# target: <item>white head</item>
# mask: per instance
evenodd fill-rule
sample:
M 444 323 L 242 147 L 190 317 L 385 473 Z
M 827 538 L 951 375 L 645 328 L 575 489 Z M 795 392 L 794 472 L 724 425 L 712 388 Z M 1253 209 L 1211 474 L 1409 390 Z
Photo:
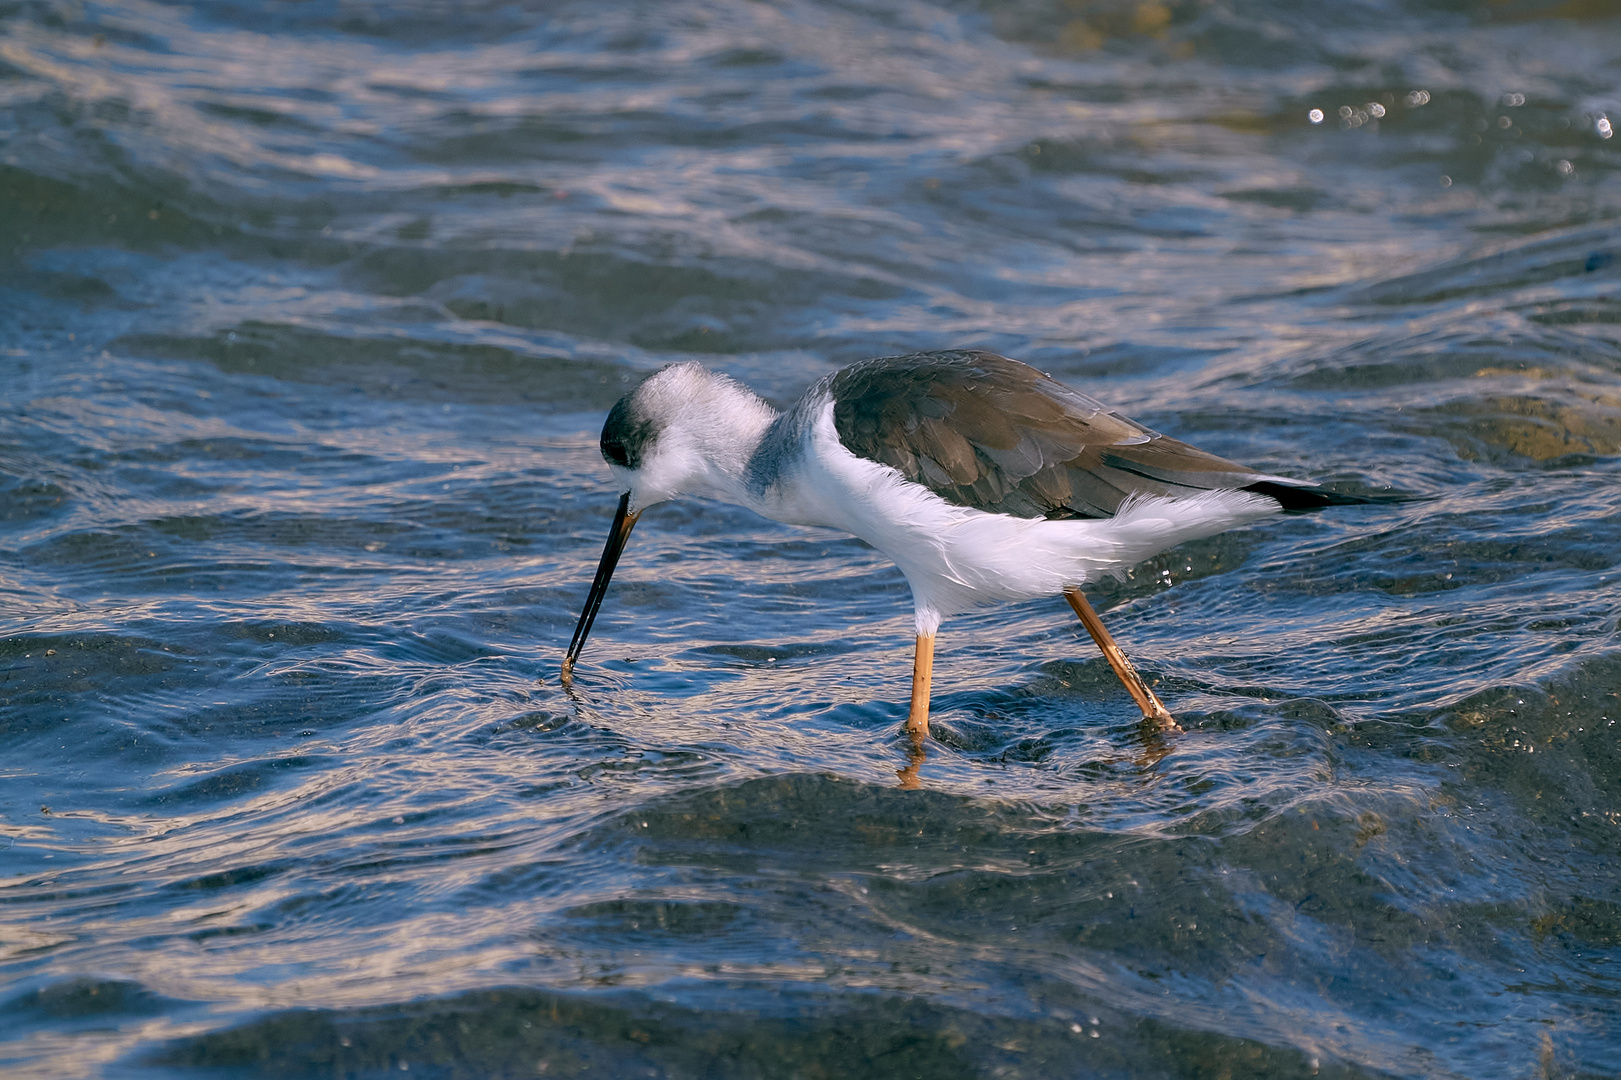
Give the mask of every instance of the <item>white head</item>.
M 623 492 L 592 586 L 563 663 L 562 674 L 566 684 L 584 646 L 618 560 L 643 508 L 682 494 L 708 495 L 737 503 L 746 500 L 746 472 L 750 458 L 777 414 L 768 404 L 731 379 L 692 362 L 664 367 L 619 401 L 610 412 L 601 435 L 600 448 Z
M 705 495 L 733 502 L 740 501 L 747 464 L 763 433 L 777 415 L 774 409 L 742 385 L 693 361 L 663 367 L 613 407 L 603 429 L 599 446 L 619 485 L 630 493 L 630 510 L 634 512 L 683 494 Z

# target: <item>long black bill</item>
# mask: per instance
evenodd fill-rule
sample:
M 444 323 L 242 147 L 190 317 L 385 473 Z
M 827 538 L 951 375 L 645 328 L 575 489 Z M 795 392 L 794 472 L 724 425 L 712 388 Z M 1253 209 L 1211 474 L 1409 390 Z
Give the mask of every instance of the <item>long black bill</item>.
M 586 641 L 607 589 L 617 563 L 641 511 L 629 512 L 630 492 L 625 492 L 620 499 L 608 539 L 604 548 L 588 597 L 562 665 L 562 678 L 565 683 L 570 681 L 573 669 Z

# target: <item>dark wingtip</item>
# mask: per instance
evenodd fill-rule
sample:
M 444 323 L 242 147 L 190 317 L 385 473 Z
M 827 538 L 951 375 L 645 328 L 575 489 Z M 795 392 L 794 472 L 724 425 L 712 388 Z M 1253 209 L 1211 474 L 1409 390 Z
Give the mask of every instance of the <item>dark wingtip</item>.
M 1377 493 L 1361 495 L 1338 492 L 1316 486 L 1299 486 L 1267 481 L 1262 481 L 1246 486 L 1243 490 L 1270 497 L 1279 502 L 1286 513 L 1307 513 L 1331 506 L 1350 505 L 1389 504 L 1416 501 L 1421 497 L 1400 493 Z

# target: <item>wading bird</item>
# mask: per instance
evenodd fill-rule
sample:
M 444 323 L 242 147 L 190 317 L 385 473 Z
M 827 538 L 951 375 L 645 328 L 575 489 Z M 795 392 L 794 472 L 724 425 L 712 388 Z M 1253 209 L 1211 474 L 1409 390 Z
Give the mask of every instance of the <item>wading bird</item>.
M 1372 501 L 1285 477 L 1263 474 L 1155 432 L 1023 363 L 986 352 L 948 351 L 879 358 L 857 363 L 818 381 L 791 407 L 781 413 L 736 381 L 691 362 L 662 368 L 612 407 L 599 447 L 623 493 L 588 598 L 562 665 L 568 684 L 632 528 L 646 507 L 685 494 L 721 499 L 783 523 L 832 527 L 856 535 L 892 559 L 908 579 L 915 603 L 916 648 L 907 729 L 918 744 L 927 734 L 935 636 L 942 618 L 982 604 L 1063 594 L 1149 722 L 1174 728 L 1174 720 L 1108 633 L 1080 589 L 1103 574 L 1113 575 L 1177 544 L 1283 513 Z

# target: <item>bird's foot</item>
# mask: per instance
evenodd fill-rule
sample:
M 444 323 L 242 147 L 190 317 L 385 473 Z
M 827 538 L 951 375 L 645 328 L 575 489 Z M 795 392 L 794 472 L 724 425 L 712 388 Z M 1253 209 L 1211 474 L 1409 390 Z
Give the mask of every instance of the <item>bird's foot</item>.
M 1185 731 L 1164 707 L 1160 706 L 1157 710 L 1145 710 L 1141 722 L 1147 734 L 1167 735 Z

